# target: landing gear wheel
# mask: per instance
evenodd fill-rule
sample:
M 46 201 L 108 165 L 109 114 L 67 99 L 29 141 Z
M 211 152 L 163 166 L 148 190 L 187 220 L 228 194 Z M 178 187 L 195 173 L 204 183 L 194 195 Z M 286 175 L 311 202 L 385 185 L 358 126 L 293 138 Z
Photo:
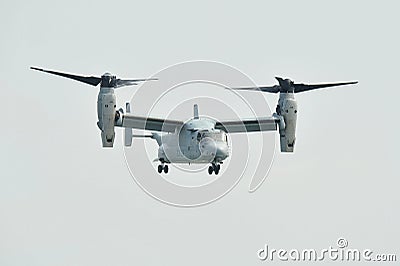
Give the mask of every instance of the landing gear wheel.
M 168 165 L 165 165 L 164 168 L 164 173 L 167 174 L 169 170 L 169 169 Z
M 158 173 L 162 173 L 163 170 L 163 166 L 162 165 L 158 165 Z
M 209 166 L 208 171 L 209 175 L 211 175 L 213 173 L 214 169 L 212 166 Z
M 212 163 L 212 166 L 210 166 L 209 171 L 210 173 L 210 168 L 212 168 L 212 170 L 217 176 L 218 174 L 220 169 L 220 165 L 218 164 Z
M 217 175 L 219 174 L 220 167 L 219 165 L 217 166 L 216 166 L 214 170 L 216 176 Z

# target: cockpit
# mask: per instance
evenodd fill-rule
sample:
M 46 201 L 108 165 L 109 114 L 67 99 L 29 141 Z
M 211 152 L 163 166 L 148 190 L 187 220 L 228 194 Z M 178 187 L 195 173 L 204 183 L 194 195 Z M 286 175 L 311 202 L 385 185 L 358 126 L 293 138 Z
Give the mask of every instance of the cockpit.
M 204 131 L 202 132 L 198 132 L 197 135 L 197 141 L 199 141 L 199 142 L 203 139 L 208 138 L 212 139 L 215 141 L 222 141 L 227 143 L 228 142 L 227 135 L 224 131 L 216 131 L 212 132 L 208 131 Z

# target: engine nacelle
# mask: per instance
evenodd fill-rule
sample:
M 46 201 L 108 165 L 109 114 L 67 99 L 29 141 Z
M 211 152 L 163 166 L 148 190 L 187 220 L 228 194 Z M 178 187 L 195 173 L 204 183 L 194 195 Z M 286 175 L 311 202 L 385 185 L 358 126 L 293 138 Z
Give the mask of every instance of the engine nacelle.
M 132 128 L 129 128 L 125 127 L 124 130 L 124 144 L 126 147 L 130 147 L 132 144 L 133 135 Z M 130 113 L 131 111 L 130 107 L 130 103 L 127 102 L 126 105 L 126 113 Z
M 113 147 L 113 145 L 115 137 L 114 123 L 115 119 L 115 114 L 114 112 L 110 114 L 103 114 L 102 121 L 102 127 L 101 131 L 102 145 L 104 147 Z
M 106 134 L 106 133 L 102 131 L 101 134 L 102 142 L 102 146 L 105 147 L 113 147 L 114 140 L 115 136 L 115 132 L 114 134 Z
M 279 124 L 280 144 L 281 148 L 281 152 L 293 152 L 296 139 L 295 132 L 296 134 L 297 110 L 297 103 L 293 96 L 289 94 L 280 99 L 279 104 L 279 115 L 281 120 Z
M 113 89 L 109 88 L 101 88 L 100 92 L 98 96 L 98 126 L 101 131 L 102 147 L 113 147 L 115 137 L 115 133 L 114 128 L 116 116 L 116 100 Z

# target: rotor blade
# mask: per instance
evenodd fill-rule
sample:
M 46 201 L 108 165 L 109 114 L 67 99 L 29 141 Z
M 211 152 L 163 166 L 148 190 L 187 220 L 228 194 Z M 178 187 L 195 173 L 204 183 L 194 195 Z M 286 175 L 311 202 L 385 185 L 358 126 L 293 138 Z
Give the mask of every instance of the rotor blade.
M 230 88 L 233 90 L 242 90 L 259 91 L 273 93 L 278 93 L 280 91 L 280 87 L 279 85 L 275 85 L 273 86 L 269 86 L 251 87 L 246 87 Z
M 357 81 L 353 81 L 349 82 L 344 82 L 334 83 L 316 84 L 293 84 L 294 89 L 294 93 L 298 93 L 306 91 L 313 90 L 317 89 L 324 88 L 339 86 L 354 84 L 356 84 L 359 82 Z
M 65 73 L 48 70 L 46 70 L 39 68 L 34 67 L 30 67 L 31 69 L 60 76 L 71 79 L 88 84 L 93 86 L 97 86 L 101 82 L 101 78 L 100 77 L 86 76 L 81 76 Z
M 138 83 L 136 82 L 131 81 L 127 80 L 122 80 L 118 79 L 116 82 L 116 83 L 115 87 L 117 88 L 125 86 L 138 85 Z
M 123 80 L 121 81 L 125 81 L 138 82 L 149 81 L 154 80 L 158 80 L 158 78 L 148 78 L 144 79 L 137 79 Z
M 118 79 L 116 81 L 116 86 L 117 88 L 125 86 L 137 85 L 139 81 L 140 82 L 154 80 L 159 80 L 156 78 L 150 78 L 146 79 L 132 79 L 128 80 Z
M 284 79 L 280 77 L 276 76 L 275 78 L 281 86 L 282 82 L 284 82 Z

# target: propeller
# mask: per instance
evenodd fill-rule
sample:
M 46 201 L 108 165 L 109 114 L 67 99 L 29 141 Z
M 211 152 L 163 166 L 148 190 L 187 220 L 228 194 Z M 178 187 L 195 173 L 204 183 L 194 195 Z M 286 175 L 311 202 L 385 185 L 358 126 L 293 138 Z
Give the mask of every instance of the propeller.
M 117 88 L 125 86 L 137 85 L 139 81 L 140 82 L 152 80 L 157 80 L 157 78 L 139 79 L 118 79 L 114 76 L 108 73 L 103 74 L 101 77 L 89 76 L 83 76 L 72 74 L 55 71 L 34 67 L 30 67 L 30 69 L 39 71 L 67 78 L 88 84 L 94 86 L 100 85 L 102 87 L 106 87 Z
M 275 77 L 279 84 L 280 85 L 268 86 L 251 87 L 247 87 L 231 88 L 234 90 L 249 90 L 267 92 L 272 93 L 276 93 L 280 92 L 285 93 L 291 92 L 292 93 L 298 93 L 317 89 L 324 88 L 339 86 L 354 84 L 358 84 L 358 81 L 344 82 L 331 83 L 313 84 L 294 83 L 291 79 L 284 79 L 280 77 Z

